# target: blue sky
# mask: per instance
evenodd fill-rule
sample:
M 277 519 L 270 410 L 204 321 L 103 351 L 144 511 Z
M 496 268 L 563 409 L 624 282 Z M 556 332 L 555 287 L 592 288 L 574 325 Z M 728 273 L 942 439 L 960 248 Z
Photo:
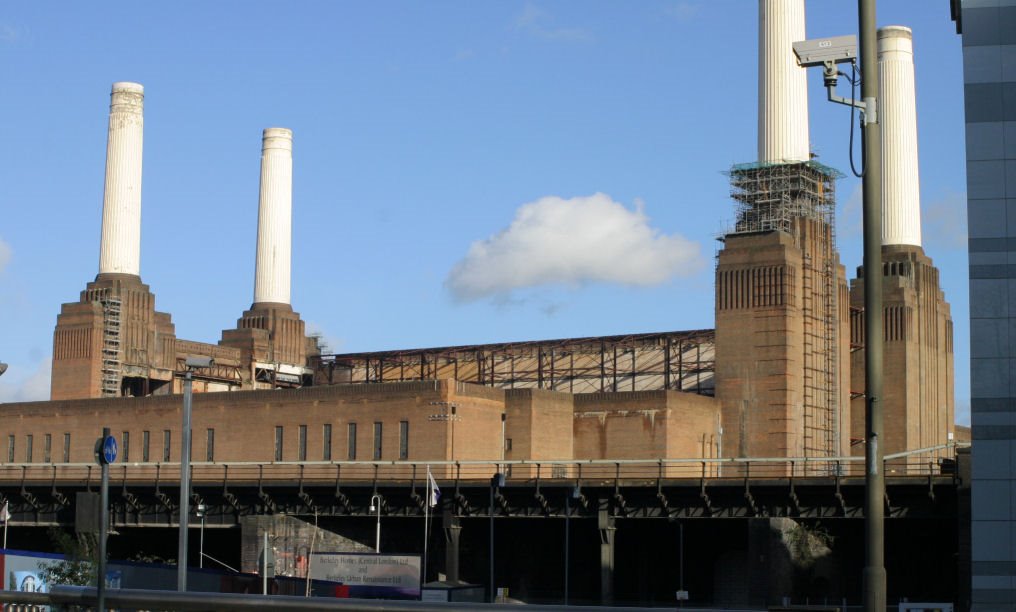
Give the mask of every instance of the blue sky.
M 109 91 L 112 81 L 135 80 L 146 87 L 141 276 L 157 296 L 157 309 L 171 313 L 180 338 L 216 343 L 252 300 L 261 129 L 286 126 L 294 130 L 293 306 L 334 351 L 346 352 L 712 327 L 715 239 L 734 218 L 724 169 L 756 158 L 756 2 L 752 0 L 686 0 L 630 2 L 462 2 L 5 2 L 0 9 L 0 357 L 11 365 L 0 381 L 0 401 L 46 399 L 55 315 L 97 274 Z M 946 1 L 881 0 L 878 24 L 913 27 L 916 57 L 924 246 L 939 268 L 956 325 L 957 412 L 960 422 L 969 422 L 968 312 L 961 48 Z M 812 148 L 824 163 L 848 173 L 848 109 L 825 102 L 819 70 L 809 74 Z M 860 181 L 851 177 L 840 180 L 837 236 L 849 277 L 860 262 Z M 808 1 L 809 38 L 856 32 L 856 2 Z M 618 226 L 626 230 L 603 240 L 598 232 Z M 568 230 L 544 232 L 551 220 Z

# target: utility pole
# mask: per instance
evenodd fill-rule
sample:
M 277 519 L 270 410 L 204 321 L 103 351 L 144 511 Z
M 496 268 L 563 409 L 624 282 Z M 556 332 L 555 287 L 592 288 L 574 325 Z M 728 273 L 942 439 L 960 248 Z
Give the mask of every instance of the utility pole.
M 192 402 L 192 371 L 188 368 L 185 374 L 184 384 L 183 410 L 181 434 L 180 491 L 179 514 L 178 549 L 178 567 L 177 590 L 184 593 L 187 589 L 188 549 L 188 528 L 190 493 L 190 461 Z
M 192 390 L 193 370 L 197 368 L 210 368 L 214 363 L 214 359 L 210 357 L 188 357 L 185 361 L 185 373 L 183 387 L 183 402 L 181 436 L 180 483 L 177 591 L 187 592 L 188 547 L 191 482 L 190 475 L 191 452 Z
M 109 463 L 115 461 L 117 453 L 116 441 L 111 436 L 109 427 L 103 427 L 101 441 L 97 445 L 96 452 L 101 468 L 100 501 L 97 582 L 97 610 L 105 610 L 106 572 L 106 563 L 109 517 L 109 500 L 108 496 L 109 482 Z
M 863 602 L 865 612 L 885 612 L 886 598 L 886 574 L 884 564 L 884 510 L 885 488 L 883 457 L 884 449 L 881 439 L 883 431 L 883 410 L 881 404 L 883 360 L 882 289 L 883 281 L 881 247 L 882 225 L 881 178 L 881 141 L 878 93 L 878 69 L 876 27 L 876 0 L 858 0 L 859 32 L 861 63 L 861 94 L 865 107 L 863 131 L 863 248 L 865 331 L 865 481 L 866 485 L 865 508 L 865 531 L 866 549 L 863 576 Z

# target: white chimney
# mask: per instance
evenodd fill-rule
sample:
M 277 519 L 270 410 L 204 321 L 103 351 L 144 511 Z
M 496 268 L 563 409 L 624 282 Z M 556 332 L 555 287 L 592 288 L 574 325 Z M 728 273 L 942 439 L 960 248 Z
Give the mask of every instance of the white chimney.
M 292 179 L 292 131 L 285 128 L 266 128 L 263 133 L 257 246 L 255 279 L 254 304 L 269 303 L 290 304 Z
M 882 145 L 882 192 L 883 202 L 882 245 L 921 245 L 920 204 L 915 89 L 912 36 L 910 28 L 899 26 L 888 26 L 878 30 L 878 51 L 879 85 L 878 100 Z
M 143 121 L 144 90 L 142 85 L 129 82 L 116 82 L 112 87 L 108 135 L 99 270 L 99 274 L 120 274 L 139 275 L 140 251 Z
M 806 40 L 804 0 L 759 0 L 758 159 L 763 162 L 806 161 L 810 159 L 807 84 L 806 70 L 798 65 L 792 47 L 793 42 Z

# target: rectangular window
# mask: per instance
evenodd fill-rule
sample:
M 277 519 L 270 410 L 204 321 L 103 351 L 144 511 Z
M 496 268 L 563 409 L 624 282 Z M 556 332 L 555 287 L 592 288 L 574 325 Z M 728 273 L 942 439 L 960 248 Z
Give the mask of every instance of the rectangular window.
M 409 421 L 400 421 L 400 437 L 399 460 L 408 460 L 408 445 L 409 425 Z
M 301 461 L 306 461 L 307 453 L 307 425 L 300 425 L 298 431 L 298 443 L 299 455 L 298 459 Z
M 347 445 L 347 459 L 350 461 L 356 461 L 357 449 L 356 445 L 357 441 L 357 425 L 354 421 L 348 424 Z
M 142 461 L 146 463 L 150 461 L 150 455 L 149 451 L 150 445 L 150 432 L 146 430 L 143 431 L 142 448 Z
M 11 434 L 13 435 L 8 435 L 8 462 L 12 464 L 15 460 L 15 435 Z
M 380 460 L 382 456 L 382 422 L 374 422 L 373 433 L 374 433 L 373 456 L 373 460 Z
M 31 463 L 33 460 L 33 435 L 29 433 L 26 437 L 26 453 L 25 455 L 26 459 L 26 463 Z
M 275 426 L 275 448 L 274 461 L 283 461 L 283 437 L 284 431 L 283 426 Z
M 169 462 L 171 458 L 171 430 L 164 430 L 164 437 L 163 462 Z
M 323 448 L 322 456 L 322 460 L 327 461 L 331 461 L 332 430 L 331 424 L 325 424 L 323 427 L 322 450 Z
M 64 433 L 63 463 L 68 463 L 70 460 L 70 449 L 71 437 L 70 433 Z
M 51 463 L 51 453 L 52 439 L 52 435 L 47 433 L 44 438 L 44 463 Z
M 129 462 L 130 440 L 130 435 L 128 431 L 123 431 L 120 446 L 120 456 L 117 460 L 125 463 Z
M 210 462 L 214 462 L 214 441 L 215 433 L 213 428 L 207 428 L 206 431 L 206 461 Z

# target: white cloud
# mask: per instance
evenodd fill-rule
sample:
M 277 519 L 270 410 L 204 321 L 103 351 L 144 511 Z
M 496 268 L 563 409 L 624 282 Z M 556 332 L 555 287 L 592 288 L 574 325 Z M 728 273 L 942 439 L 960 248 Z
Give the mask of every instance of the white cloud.
M 305 325 L 307 336 L 317 336 L 323 354 L 331 354 L 337 352 L 344 343 L 342 339 L 329 333 L 320 325 L 312 321 L 307 321 Z
M 548 285 L 573 286 L 591 282 L 601 282 L 637 286 L 659 285 L 676 276 L 694 274 L 704 264 L 699 244 L 677 235 L 666 235 L 651 227 L 640 201 L 632 211 L 601 192 L 587 197 L 564 198 L 548 196 L 520 207 L 509 227 L 487 239 L 474 242 L 465 257 L 454 266 L 444 283 L 458 301 L 471 301 L 487 297 L 503 302 L 516 289 Z
M 967 227 L 966 198 L 965 194 L 946 191 L 933 200 L 926 200 L 921 204 L 922 241 L 926 249 L 966 250 L 967 241 Z M 850 196 L 839 208 L 837 218 L 837 232 L 840 237 L 853 236 L 860 237 L 863 227 L 863 191 L 861 181 L 857 183 Z
M 521 13 L 516 18 L 515 23 L 517 27 L 526 28 L 546 19 L 549 16 L 547 12 L 531 3 L 526 3 Z
M 0 239 L 0 272 L 3 272 L 10 260 L 12 256 L 12 249 L 7 243 Z
M 857 182 L 849 197 L 839 206 L 837 218 L 837 232 L 839 236 L 850 235 L 860 235 L 863 227 L 862 218 L 863 214 L 863 191 L 861 182 Z
M 24 37 L 24 33 L 21 28 L 12 25 L 7 23 L 0 23 L 0 43 L 15 44 L 21 41 Z
M 952 250 L 967 248 L 967 204 L 965 194 L 946 192 L 923 206 L 923 242 L 928 246 Z
M 550 13 L 531 3 L 526 3 L 522 11 L 516 18 L 514 24 L 516 28 L 536 37 L 548 40 L 554 40 L 576 42 L 592 40 L 592 33 L 584 28 L 568 27 L 557 27 L 553 25 L 554 18 Z
M 23 374 L 29 365 L 19 371 L 18 364 L 11 364 L 9 369 L 0 379 L 0 403 L 13 402 L 42 401 L 50 399 L 50 388 L 52 361 L 49 356 L 38 364 L 35 370 L 27 374 Z
M 694 3 L 686 1 L 680 1 L 667 5 L 664 9 L 665 14 L 680 21 L 689 21 L 698 13 L 700 6 Z

